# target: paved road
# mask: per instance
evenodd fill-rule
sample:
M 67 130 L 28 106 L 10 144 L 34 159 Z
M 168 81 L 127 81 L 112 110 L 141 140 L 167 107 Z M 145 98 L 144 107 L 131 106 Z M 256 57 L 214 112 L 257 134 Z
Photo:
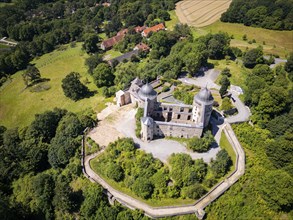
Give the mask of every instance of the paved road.
M 103 153 L 103 150 L 96 154 L 85 157 L 84 164 L 84 170 L 87 177 L 91 180 L 101 184 L 103 188 L 107 189 L 118 201 L 128 207 L 137 209 L 142 210 L 148 215 L 154 218 L 187 214 L 191 214 L 195 213 L 195 211 L 204 213 L 203 209 L 220 196 L 232 185 L 244 174 L 245 168 L 245 156 L 244 152 L 235 135 L 231 127 L 228 123 L 224 123 L 223 129 L 236 154 L 237 158 L 236 168 L 235 172 L 230 175 L 226 180 L 221 182 L 215 187 L 207 194 L 200 199 L 193 205 L 178 206 L 160 207 L 152 207 L 119 191 L 116 190 L 109 185 L 98 175 L 93 171 L 90 165 L 90 160 L 94 159 L 97 155 Z
M 0 39 L 0 43 L 4 43 L 12 46 L 16 46 L 17 44 L 18 43 L 6 40 L 6 37 L 2 37 L 4 38 Z
M 189 78 L 184 76 L 178 79 L 181 81 L 186 84 L 190 84 L 195 85 L 202 88 L 207 86 L 208 89 L 214 88 L 218 90 L 220 89 L 220 86 L 214 83 L 214 82 L 217 78 L 220 73 L 220 71 L 219 70 L 211 69 L 204 73 L 204 76 L 199 76 L 195 78 Z
M 195 78 L 189 78 L 185 77 L 179 78 L 179 80 L 186 84 L 192 84 L 201 87 L 201 88 L 207 86 L 208 89 L 214 88 L 218 90 L 220 89 L 220 86 L 214 83 L 221 71 L 217 70 L 211 69 L 207 71 L 206 71 L 204 75 L 204 76 L 199 77 Z M 233 100 L 234 99 L 235 100 L 234 104 L 238 111 L 238 114 L 227 118 L 226 121 L 230 123 L 236 123 L 248 121 L 251 114 L 249 108 L 246 106 L 244 104 L 239 98 L 237 92 L 230 90 L 228 91 L 232 93 Z
M 226 120 L 227 122 L 232 123 L 236 123 L 248 121 L 251 114 L 250 109 L 246 106 L 244 104 L 239 98 L 237 92 L 229 90 L 230 93 L 232 93 L 232 96 L 235 101 L 234 103 L 233 101 L 234 106 L 237 108 L 238 112 L 238 114 L 234 116 L 227 117 Z

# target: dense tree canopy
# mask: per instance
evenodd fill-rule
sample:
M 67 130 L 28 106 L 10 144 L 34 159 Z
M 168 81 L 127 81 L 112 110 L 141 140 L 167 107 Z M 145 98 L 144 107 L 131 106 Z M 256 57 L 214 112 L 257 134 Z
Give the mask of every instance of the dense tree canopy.
M 70 72 L 62 81 L 62 88 L 65 96 L 75 101 L 76 101 L 85 97 L 89 94 L 89 91 L 87 87 L 81 83 L 79 79 L 80 77 L 79 73 L 74 72 Z
M 227 22 L 238 23 L 244 23 L 244 25 L 261 27 L 269 29 L 282 30 L 293 30 L 292 13 L 292 1 L 279 1 L 275 0 L 267 1 L 252 1 L 238 0 L 234 0 L 231 4 L 229 8 L 226 12 L 221 15 L 221 21 Z
M 246 52 L 243 57 L 243 62 L 244 66 L 248 68 L 252 68 L 257 64 L 265 63 L 264 62 L 263 53 L 262 48 L 255 48 Z

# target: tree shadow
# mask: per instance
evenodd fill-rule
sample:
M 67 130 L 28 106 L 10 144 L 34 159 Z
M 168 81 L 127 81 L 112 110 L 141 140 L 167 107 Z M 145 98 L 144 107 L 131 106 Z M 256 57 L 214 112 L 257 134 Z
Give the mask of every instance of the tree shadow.
M 27 84 L 27 88 L 37 85 L 37 84 L 50 81 L 50 79 L 46 78 L 41 78 L 39 79 L 38 79 L 34 81 L 28 85 Z
M 99 92 L 96 90 L 92 90 L 94 91 L 89 91 L 86 93 L 85 93 L 83 97 L 78 100 L 85 98 L 89 98 L 93 96 Z

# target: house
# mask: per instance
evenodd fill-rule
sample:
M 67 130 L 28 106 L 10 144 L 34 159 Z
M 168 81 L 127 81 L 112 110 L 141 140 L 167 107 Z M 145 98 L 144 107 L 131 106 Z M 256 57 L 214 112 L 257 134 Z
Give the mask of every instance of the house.
M 125 35 L 121 35 L 117 36 L 117 35 L 113 37 L 103 41 L 101 44 L 101 48 L 102 50 L 106 50 L 111 49 L 114 45 L 123 40 L 124 36 Z
M 150 50 L 149 46 L 143 43 L 140 43 L 136 45 L 133 50 L 150 51 L 148 50 Z
M 134 28 L 134 29 L 136 33 L 140 33 L 148 27 L 145 26 L 138 26 Z
M 161 23 L 159 24 L 149 28 L 146 28 L 146 29 L 141 32 L 143 33 L 141 33 L 143 37 L 148 37 L 148 35 L 152 32 L 157 32 L 161 30 L 165 30 L 165 27 L 163 23 Z
M 101 4 L 105 7 L 110 7 L 112 5 L 110 3 L 106 2 Z
M 116 36 L 120 36 L 120 35 L 124 36 L 128 33 L 128 29 L 123 29 L 119 31 L 116 35 Z
M 123 40 L 123 39 L 128 32 L 128 29 L 122 29 L 115 36 L 103 41 L 100 46 L 102 50 L 106 50 L 110 49 L 116 44 Z M 134 28 L 134 29 L 136 33 L 139 33 L 146 29 L 146 26 L 138 26 Z
M 128 31 L 128 29 L 122 29 L 124 30 L 120 30 L 117 34 L 117 35 L 108 39 L 103 41 L 101 44 L 101 49 L 104 50 L 110 49 L 116 44 L 123 40 L 123 39 L 127 33 Z

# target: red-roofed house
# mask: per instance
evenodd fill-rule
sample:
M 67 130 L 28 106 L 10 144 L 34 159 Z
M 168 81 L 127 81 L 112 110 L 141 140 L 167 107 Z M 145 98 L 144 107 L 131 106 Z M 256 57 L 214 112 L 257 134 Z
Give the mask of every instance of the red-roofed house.
M 143 37 L 147 37 L 149 34 L 149 33 L 153 32 L 157 32 L 161 30 L 165 30 L 165 27 L 163 23 L 161 23 L 159 24 L 149 28 L 146 28 L 146 29 L 142 31 L 142 35 Z
M 150 50 L 149 46 L 143 43 L 141 43 L 137 44 L 134 48 L 134 50 L 149 51 Z
M 101 48 L 102 50 L 106 50 L 111 48 L 116 44 L 122 40 L 123 40 L 124 36 L 125 35 L 118 35 L 103 41 L 101 44 Z
M 117 36 L 123 35 L 124 36 L 128 33 L 128 29 L 123 29 L 119 31 L 116 35 Z
M 103 41 L 101 44 L 101 48 L 102 50 L 106 50 L 111 48 L 116 44 L 121 41 L 122 41 L 128 31 L 128 29 L 124 29 L 120 31 L 119 31 L 116 36 L 113 37 Z
M 140 33 L 148 27 L 145 26 L 138 26 L 134 28 L 134 29 L 136 33 Z

